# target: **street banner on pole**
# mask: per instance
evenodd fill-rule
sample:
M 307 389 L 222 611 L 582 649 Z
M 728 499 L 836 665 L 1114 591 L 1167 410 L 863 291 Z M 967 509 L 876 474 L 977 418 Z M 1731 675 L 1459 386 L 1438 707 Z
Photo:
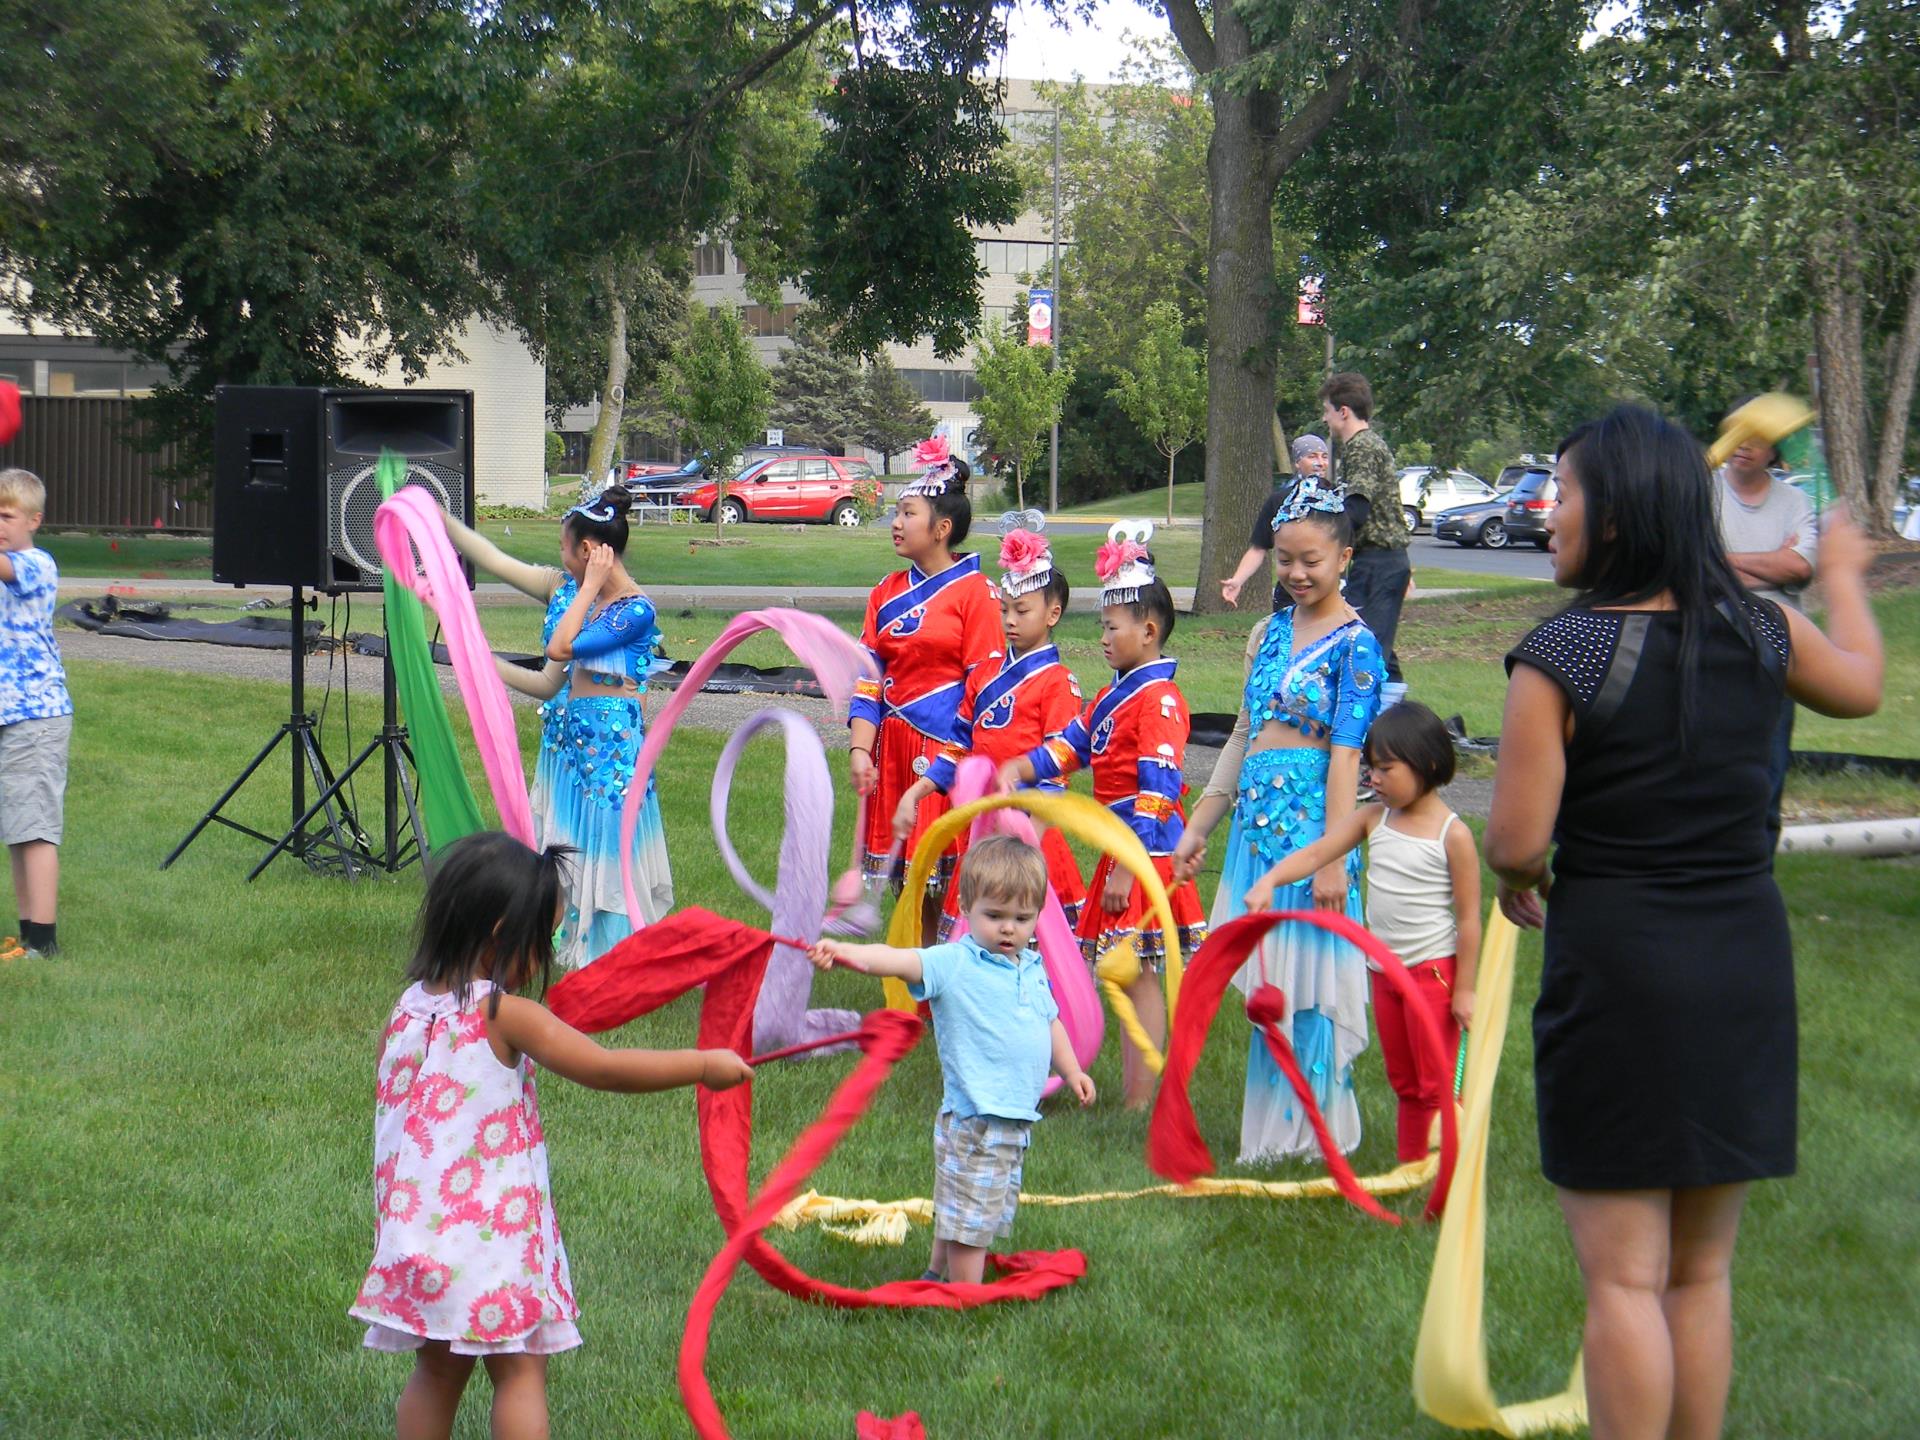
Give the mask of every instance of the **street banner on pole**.
M 1054 320 L 1053 290 L 1044 288 L 1034 288 L 1029 291 L 1027 344 L 1034 346 L 1051 346 L 1053 342 Z

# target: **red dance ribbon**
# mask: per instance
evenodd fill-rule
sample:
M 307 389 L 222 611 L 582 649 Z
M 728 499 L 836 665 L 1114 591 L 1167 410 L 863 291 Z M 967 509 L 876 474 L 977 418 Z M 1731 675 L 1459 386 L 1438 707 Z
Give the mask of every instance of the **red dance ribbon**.
M 965 1309 L 1008 1300 L 1029 1300 L 1074 1282 L 1087 1271 L 1081 1251 L 1028 1252 L 988 1260 L 1008 1277 L 995 1283 L 953 1284 L 912 1280 L 859 1289 L 832 1284 L 802 1271 L 764 1241 L 762 1233 L 868 1107 L 892 1068 L 917 1043 L 923 1024 L 912 1014 L 881 1010 L 866 1016 L 859 1031 L 862 1060 L 768 1178 L 760 1194 L 749 1200 L 751 1084 L 724 1091 L 696 1090 L 702 1160 L 717 1213 L 729 1237 L 693 1298 L 680 1358 L 681 1393 L 699 1435 L 714 1440 L 728 1433 L 703 1376 L 708 1324 L 736 1266 L 744 1259 L 772 1286 L 796 1298 L 850 1308 L 874 1306 Z M 772 935 L 691 907 L 632 934 L 589 966 L 568 975 L 551 988 L 546 1001 L 555 1015 L 587 1032 L 620 1026 L 703 984 L 698 1044 L 748 1053 L 756 994 L 773 944 Z
M 1307 923 L 1326 929 L 1360 948 L 1375 964 L 1383 980 L 1397 991 L 1413 1024 L 1420 1063 L 1441 1074 L 1447 1068 L 1439 1029 L 1419 1002 L 1415 987 L 1398 956 L 1369 932 L 1341 913 L 1318 911 L 1263 912 L 1236 918 L 1213 931 L 1187 969 L 1148 1135 L 1147 1160 L 1153 1172 L 1183 1185 L 1216 1169 L 1212 1155 L 1200 1133 L 1189 1095 L 1190 1081 L 1227 984 L 1266 934 L 1280 923 Z M 1332 1145 L 1324 1121 L 1277 1022 L 1284 1011 L 1272 986 L 1258 988 L 1249 1003 L 1250 1018 L 1262 1029 L 1271 1052 L 1304 1104 L 1336 1185 L 1357 1207 L 1397 1224 L 1357 1183 L 1349 1166 Z M 1435 1220 L 1443 1210 L 1457 1159 L 1458 1135 L 1456 1111 L 1450 1103 L 1441 1108 L 1442 1138 L 1439 1170 L 1423 1215 Z
M 917 1412 L 909 1411 L 898 1417 L 880 1417 L 863 1410 L 856 1418 L 855 1440 L 927 1440 L 924 1426 Z

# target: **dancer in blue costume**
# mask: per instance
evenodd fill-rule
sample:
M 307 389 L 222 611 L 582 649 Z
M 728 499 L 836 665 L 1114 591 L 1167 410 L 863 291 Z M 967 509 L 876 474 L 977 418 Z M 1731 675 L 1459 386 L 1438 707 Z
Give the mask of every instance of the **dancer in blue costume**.
M 621 562 L 628 536 L 628 493 L 617 485 L 568 512 L 563 521 L 560 570 L 517 560 L 450 516 L 445 521 L 454 548 L 479 567 L 548 605 L 542 632 L 549 663 L 538 673 L 498 660 L 501 677 L 511 688 L 543 701 L 541 748 L 530 796 L 537 847 L 560 843 L 574 847 L 567 909 L 555 951 L 558 962 L 569 969 L 588 964 L 630 933 L 619 863 L 622 808 L 646 729 L 642 701 L 648 676 L 667 663 L 656 656 L 660 635 L 655 610 Z M 673 887 L 657 795 L 651 778 L 633 839 L 633 866 L 643 922 L 652 923 L 673 909 Z
M 1274 555 L 1293 605 L 1257 623 L 1248 642 L 1246 687 L 1237 722 L 1174 856 L 1175 880 L 1189 878 L 1204 860 L 1207 836 L 1231 807 L 1233 819 L 1210 920 L 1210 929 L 1244 913 L 1244 895 L 1263 873 L 1288 854 L 1313 842 L 1355 806 L 1362 745 L 1379 706 L 1384 664 L 1376 639 L 1340 595 L 1340 576 L 1351 553 L 1351 528 L 1337 493 L 1305 481 L 1276 515 Z M 1339 1150 L 1350 1153 L 1360 1141 L 1361 1123 L 1350 1070 L 1368 1042 L 1368 980 L 1361 952 L 1316 926 L 1290 925 L 1275 928 L 1235 981 L 1246 992 L 1263 983 L 1277 984 L 1286 996 L 1290 1037 Z M 1239 1159 L 1253 1163 L 1312 1151 L 1317 1143 L 1305 1114 L 1256 1030 L 1250 1040 Z M 1360 920 L 1359 855 L 1355 850 L 1304 881 L 1275 893 L 1274 910 L 1332 908 Z

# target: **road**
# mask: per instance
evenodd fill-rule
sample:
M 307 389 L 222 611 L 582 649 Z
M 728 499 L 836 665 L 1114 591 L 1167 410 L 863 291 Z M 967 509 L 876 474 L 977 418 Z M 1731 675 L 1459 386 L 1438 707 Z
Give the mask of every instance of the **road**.
M 1414 536 L 1410 554 L 1415 569 L 1438 568 L 1483 575 L 1551 580 L 1551 568 L 1547 554 L 1528 543 L 1496 551 L 1479 548 L 1464 548 L 1448 542 L 1436 542 L 1429 534 Z M 1106 523 L 1062 519 L 1049 522 L 1048 533 L 1068 535 L 1104 534 L 1108 527 Z

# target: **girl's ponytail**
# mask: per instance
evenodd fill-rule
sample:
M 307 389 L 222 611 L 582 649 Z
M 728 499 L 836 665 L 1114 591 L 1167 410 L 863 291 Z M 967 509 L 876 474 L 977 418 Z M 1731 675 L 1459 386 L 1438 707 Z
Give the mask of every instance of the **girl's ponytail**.
M 496 989 L 488 1014 L 497 1013 L 498 992 L 523 986 L 538 972 L 543 995 L 549 982 L 553 955 L 554 917 L 566 888 L 569 847 L 556 845 L 537 852 L 502 832 L 482 832 L 462 838 L 437 853 L 417 924 L 414 953 L 406 974 L 409 981 L 458 987 L 464 1006 L 467 986 L 476 978 L 489 980 Z

